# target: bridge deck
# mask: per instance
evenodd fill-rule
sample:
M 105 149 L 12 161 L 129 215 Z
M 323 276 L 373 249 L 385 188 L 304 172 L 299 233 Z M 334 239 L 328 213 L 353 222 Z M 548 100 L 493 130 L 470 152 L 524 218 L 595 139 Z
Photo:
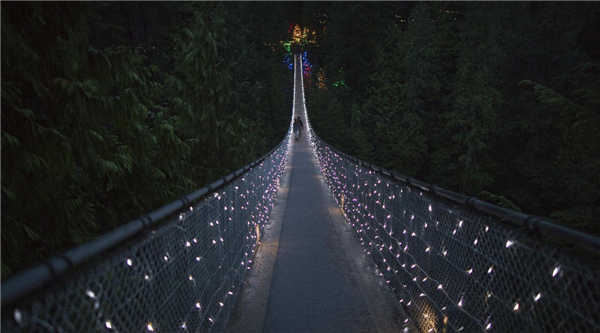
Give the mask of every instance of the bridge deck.
M 345 222 L 340 210 L 331 195 L 316 164 L 316 157 L 309 143 L 305 128 L 303 136 L 299 141 L 294 141 L 289 164 L 270 223 L 263 238 L 251 273 L 241 294 L 231 320 L 228 332 L 379 332 L 400 332 L 403 319 L 385 282 L 377 275 L 374 266 L 363 252 L 356 236 Z M 300 116 L 305 124 L 300 77 L 297 69 L 296 85 L 297 89 L 295 105 L 296 116 Z

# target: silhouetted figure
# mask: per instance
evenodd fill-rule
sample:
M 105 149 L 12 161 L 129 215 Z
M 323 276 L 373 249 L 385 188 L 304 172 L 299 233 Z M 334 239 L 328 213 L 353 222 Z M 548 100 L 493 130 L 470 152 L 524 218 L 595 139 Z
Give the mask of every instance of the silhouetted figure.
M 300 117 L 298 116 L 297 120 L 300 126 L 299 133 L 299 138 L 302 138 L 303 126 L 303 122 L 302 122 Z
M 295 135 L 295 140 L 298 141 L 300 132 L 300 128 L 301 126 L 298 120 L 299 119 L 294 119 L 293 126 L 293 131 Z

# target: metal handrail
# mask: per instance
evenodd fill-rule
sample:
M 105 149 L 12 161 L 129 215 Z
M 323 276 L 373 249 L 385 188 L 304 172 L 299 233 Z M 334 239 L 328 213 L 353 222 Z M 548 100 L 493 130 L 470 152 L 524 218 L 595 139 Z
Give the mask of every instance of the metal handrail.
M 600 238 L 556 224 L 541 217 L 519 213 L 484 201 L 472 196 L 466 196 L 443 188 L 437 185 L 431 184 L 387 170 L 369 163 L 347 154 L 333 147 L 320 138 L 313 129 L 312 133 L 315 137 L 332 150 L 343 157 L 377 172 L 388 178 L 391 178 L 408 186 L 433 195 L 433 196 L 445 199 L 453 203 L 466 206 L 478 212 L 486 214 L 493 217 L 499 218 L 501 222 L 506 223 L 506 221 L 513 223 L 521 227 L 525 227 L 528 232 L 536 235 L 551 236 L 573 245 L 580 246 L 597 254 L 600 254 Z
M 57 278 L 73 270 L 75 266 L 85 263 L 95 256 L 114 248 L 118 245 L 140 234 L 150 226 L 154 225 L 177 212 L 190 203 L 206 197 L 249 171 L 276 151 L 284 143 L 285 137 L 276 147 L 261 157 L 232 173 L 216 181 L 147 214 L 141 216 L 105 234 L 94 240 L 70 250 L 62 254 L 51 257 L 45 261 L 29 269 L 10 278 L 1 284 L 1 306 L 5 307 L 20 298 L 36 290 Z

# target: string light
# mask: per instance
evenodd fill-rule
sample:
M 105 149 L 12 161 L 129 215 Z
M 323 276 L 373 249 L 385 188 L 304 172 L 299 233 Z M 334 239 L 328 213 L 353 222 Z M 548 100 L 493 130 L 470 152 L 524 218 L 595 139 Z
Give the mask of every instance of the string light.
M 501 308 L 498 313 L 524 317 L 543 296 L 554 301 L 550 292 L 565 283 L 559 280 L 572 271 L 555 262 L 546 263 L 540 271 L 555 278 L 546 289 L 517 290 L 516 301 L 501 298 L 503 293 L 497 292 L 497 280 L 507 284 L 505 277 L 515 271 L 504 258 L 516 257 L 528 245 L 494 225 L 489 226 L 456 207 L 447 207 L 444 202 L 432 200 L 427 194 L 398 183 L 388 182 L 379 174 L 346 158 L 325 145 L 314 135 L 307 117 L 309 144 L 315 153 L 318 166 L 339 203 L 348 224 L 354 228 L 364 249 L 379 267 L 377 272 L 397 294 L 403 307 L 409 307 L 410 322 L 420 325 L 422 331 L 437 331 L 436 325 L 443 319 L 444 331 L 461 331 L 466 327 L 473 331 L 491 330 L 492 324 L 491 317 L 482 317 L 469 309 L 479 305 L 478 300 L 485 296 L 485 306 L 493 305 Z M 176 235 L 157 252 L 147 255 L 140 252 L 125 252 L 112 263 L 121 267 L 124 261 L 130 268 L 136 260 L 136 269 L 126 269 L 126 274 L 145 280 L 144 289 L 162 279 L 164 271 L 177 265 L 178 282 L 186 278 L 194 283 L 180 283 L 193 295 L 199 295 L 195 283 L 205 279 L 197 272 L 204 272 L 210 266 L 221 283 L 203 309 L 200 302 L 186 301 L 188 309 L 196 307 L 202 318 L 202 324 L 219 322 L 226 317 L 245 273 L 251 266 L 255 250 L 260 242 L 261 229 L 268 221 L 287 161 L 285 157 L 290 151 L 291 125 L 285 142 L 269 157 L 257 165 L 245 176 L 208 197 L 200 204 L 189 207 L 189 212 L 176 215 L 164 228 L 153 230 L 148 234 L 149 239 L 161 239 L 166 235 Z M 96 289 L 98 296 L 90 289 L 78 289 L 84 296 L 93 300 L 97 323 L 103 323 L 107 329 L 132 330 L 121 325 L 114 316 L 108 321 L 98 309 L 103 289 Z M 504 252 L 507 256 L 483 257 L 490 244 Z M 147 331 L 163 330 L 161 319 L 153 318 L 146 325 Z M 12 315 L 18 324 L 24 320 L 21 311 L 15 309 Z M 294 79 L 294 96 L 301 92 L 304 105 L 304 86 L 297 87 Z M 308 62 L 299 57 L 294 61 L 298 67 Z M 178 320 L 169 323 L 182 323 L 180 327 L 187 330 L 187 323 Z M 449 217 L 440 221 L 433 220 L 433 215 Z M 234 252 L 240 255 L 233 260 L 226 260 Z M 233 224 L 247 229 L 242 232 L 233 228 Z M 532 298 L 534 302 L 521 305 L 523 301 Z M 240 248 L 231 249 L 238 241 L 242 244 Z M 462 320 L 470 321 L 469 325 L 462 326 Z M 301 78 L 305 71 L 296 71 Z M 434 202 L 437 212 L 432 215 Z M 437 264 L 446 265 L 442 271 Z M 223 278 L 224 274 L 235 278 Z M 182 240 L 182 229 L 186 238 Z M 503 326 L 493 323 L 498 328 Z

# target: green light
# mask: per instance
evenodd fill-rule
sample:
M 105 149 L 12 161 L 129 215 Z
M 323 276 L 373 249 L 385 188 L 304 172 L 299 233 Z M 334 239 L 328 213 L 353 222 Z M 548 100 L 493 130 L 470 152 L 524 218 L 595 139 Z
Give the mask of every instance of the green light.
M 336 87 L 340 86 L 348 88 L 347 87 L 347 85 L 346 85 L 344 80 L 342 80 L 344 79 L 340 80 L 334 83 L 333 85 Z

